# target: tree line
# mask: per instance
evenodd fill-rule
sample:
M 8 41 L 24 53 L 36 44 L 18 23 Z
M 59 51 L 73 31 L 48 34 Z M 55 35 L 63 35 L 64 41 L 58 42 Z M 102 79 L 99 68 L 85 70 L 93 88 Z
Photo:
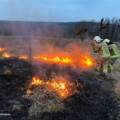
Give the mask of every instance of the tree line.
M 4 36 L 13 35 L 23 35 L 21 36 L 27 35 L 40 36 L 57 37 L 74 38 L 78 38 L 83 39 L 83 40 L 87 38 L 91 38 L 97 35 L 99 35 L 103 38 L 108 38 L 114 41 L 119 41 L 120 39 L 120 19 L 117 19 L 113 18 L 112 20 L 108 19 L 102 18 L 100 22 L 90 21 L 91 22 L 85 21 L 77 22 L 59 23 L 40 22 L 18 22 L 12 21 L 14 22 L 6 21 L 0 21 L 0 35 L 6 35 Z

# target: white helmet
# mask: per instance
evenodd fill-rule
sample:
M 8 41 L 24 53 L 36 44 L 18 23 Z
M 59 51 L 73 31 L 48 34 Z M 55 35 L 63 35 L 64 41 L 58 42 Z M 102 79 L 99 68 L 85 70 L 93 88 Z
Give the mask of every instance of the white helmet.
M 100 36 L 95 36 L 93 40 L 94 40 L 99 43 L 99 42 L 103 41 L 102 40 Z
M 108 43 L 110 43 L 110 40 L 108 39 L 104 39 L 103 42 Z

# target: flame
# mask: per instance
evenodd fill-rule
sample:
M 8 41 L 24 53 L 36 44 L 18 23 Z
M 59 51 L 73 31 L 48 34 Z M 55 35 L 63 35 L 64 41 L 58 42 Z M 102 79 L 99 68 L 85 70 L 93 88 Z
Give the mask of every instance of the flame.
M 31 85 L 32 85 L 35 86 L 33 85 L 38 86 L 43 84 L 43 80 L 39 79 L 40 78 L 35 76 L 32 78 L 32 82 Z
M 50 83 L 48 87 L 49 90 L 54 92 L 62 99 L 64 99 L 70 96 L 74 93 L 75 87 L 73 83 L 69 80 L 60 76 L 58 76 L 54 78 L 50 81 Z
M 91 57 L 87 56 L 83 56 L 81 59 L 81 62 L 83 66 L 88 67 L 93 66 L 93 61 Z
M 2 54 L 2 57 L 5 58 L 11 58 L 12 56 L 12 54 L 6 52 Z
M 74 58 L 72 54 L 70 57 L 66 56 L 64 56 L 64 57 L 59 55 L 50 57 L 46 55 L 47 56 L 39 56 L 33 57 L 35 61 L 36 60 L 37 60 L 41 62 L 50 63 L 62 64 L 66 64 L 70 66 L 73 66 L 80 65 L 76 67 L 83 68 L 90 68 L 94 66 L 93 58 L 89 55 L 83 55 L 77 54 Z
M 74 84 L 67 79 L 60 76 L 58 76 L 54 78 L 51 80 L 45 81 L 47 80 L 43 80 L 36 76 L 35 75 L 32 79 L 32 80 L 28 88 L 30 89 L 27 90 L 27 94 L 30 94 L 31 93 L 31 89 L 34 85 L 34 87 L 41 86 L 43 86 L 49 91 L 53 92 L 59 97 L 62 99 L 64 99 L 68 97 L 74 93 L 75 89 L 75 84 Z
M 69 57 L 55 56 L 51 57 L 45 56 L 39 56 L 37 57 L 33 57 L 34 59 L 46 62 L 53 63 L 59 63 L 68 64 L 72 61 L 71 60 Z
M 51 50 L 48 49 L 52 48 L 49 46 L 50 48 L 47 48 L 48 53 L 44 52 L 45 53 L 39 53 L 38 55 L 34 55 L 34 53 L 31 57 L 31 59 L 36 62 L 47 63 L 47 64 L 51 64 L 66 65 L 74 68 L 87 69 L 95 67 L 95 61 L 93 57 L 90 53 L 90 50 L 86 50 L 86 49 L 82 47 L 82 48 L 79 46 L 74 46 L 73 48 L 73 44 L 70 48 L 70 52 L 67 48 L 66 51 L 60 50 L 62 49 L 57 49 L 53 47 L 52 49 L 52 53 Z M 19 59 L 28 60 L 28 55 L 24 54 L 20 55 L 17 56 L 12 54 L 11 56 L 11 54 L 4 51 L 2 54 L 2 57 L 5 58 L 15 57 Z M 5 48 L 0 47 L 0 51 L 6 50 L 5 49 Z
M 32 58 L 36 61 L 43 62 L 51 64 L 55 63 L 56 64 L 63 65 L 61 64 L 72 66 L 70 67 L 76 66 L 80 68 L 92 68 L 94 65 L 93 58 L 89 55 L 78 55 L 80 54 L 76 55 L 74 58 L 71 54 L 70 58 L 69 56 L 65 56 L 63 57 L 62 55 L 52 56 L 51 54 L 51 57 L 46 55 L 42 56 L 44 55 L 40 56 L 33 56 Z M 10 58 L 15 56 L 9 53 L 5 52 L 3 54 L 2 52 L 2 57 L 5 58 Z M 26 55 L 21 55 L 17 57 L 19 59 L 28 60 L 28 56 Z
M 35 87 L 43 85 L 44 81 L 45 80 L 41 80 L 38 76 L 34 76 L 33 75 L 32 80 L 28 86 L 28 88 L 26 92 L 27 95 L 30 95 L 32 92 L 33 87 Z

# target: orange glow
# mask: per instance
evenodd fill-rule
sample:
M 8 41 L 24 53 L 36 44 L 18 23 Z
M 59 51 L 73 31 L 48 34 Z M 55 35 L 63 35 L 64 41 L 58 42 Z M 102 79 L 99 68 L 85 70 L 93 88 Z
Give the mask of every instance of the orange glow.
M 82 69 L 83 68 L 87 68 L 85 69 L 90 68 L 92 68 L 94 66 L 93 62 L 93 58 L 89 55 L 74 54 L 76 55 L 72 56 L 74 55 L 69 56 L 65 56 L 65 54 L 63 58 L 63 55 L 59 55 L 55 56 L 53 55 L 49 56 L 45 55 L 47 56 L 43 55 L 45 56 L 35 56 L 37 57 L 33 56 L 32 58 L 36 61 L 42 62 L 44 63 L 53 64 L 53 63 L 61 65 L 68 65 L 72 67 L 77 67 Z M 4 52 L 3 54 L 2 52 L 2 57 L 5 58 L 15 57 L 11 54 L 6 52 Z M 21 55 L 17 57 L 19 59 L 28 60 L 28 56 L 26 55 Z
M 13 56 L 9 53 L 6 53 L 6 52 L 2 54 L 2 57 L 7 58 L 11 58 Z
M 44 80 L 42 80 L 38 77 L 36 76 L 34 76 L 33 75 L 32 80 L 30 83 L 26 92 L 27 95 L 30 95 L 32 92 L 32 88 L 35 87 L 40 86 L 44 84 Z
M 35 60 L 38 60 L 51 63 L 59 63 L 68 64 L 72 61 L 71 60 L 69 57 L 55 56 L 51 57 L 45 56 L 40 56 L 38 57 L 34 57 Z
M 27 89 L 27 94 L 31 93 L 31 90 L 30 90 L 34 85 L 34 87 L 37 86 L 35 87 L 39 86 L 43 86 L 49 91 L 53 92 L 59 97 L 62 99 L 64 99 L 70 96 L 74 93 L 75 89 L 76 88 L 74 83 L 69 81 L 69 80 L 64 78 L 60 76 L 58 76 L 52 79 L 53 80 L 47 80 L 49 81 L 42 80 L 38 77 L 34 76 L 32 79 L 32 83 L 31 81 L 28 91 Z
M 31 85 L 35 86 L 33 85 L 38 86 L 43 84 L 43 80 L 39 79 L 39 77 L 34 77 L 33 76 L 32 81 Z
M 45 51 L 43 48 L 42 52 L 43 51 L 42 53 L 38 53 L 36 56 L 34 52 L 31 57 L 31 58 L 34 62 L 38 62 L 50 64 L 58 64 L 60 66 L 64 65 L 69 66 L 75 68 L 84 69 L 88 70 L 87 69 L 95 67 L 95 61 L 93 57 L 90 53 L 90 50 L 86 50 L 81 44 L 81 47 L 76 45 L 74 47 L 73 44 L 70 48 L 70 45 L 68 48 L 64 49 L 59 49 L 59 46 L 57 49 L 53 47 L 50 45 Z M 16 57 L 16 58 L 24 60 L 29 60 L 29 56 L 26 54 L 25 53 L 21 55 L 17 55 L 17 56 L 6 52 L 6 51 L 3 50 L 7 49 L 5 48 L 0 47 L 0 51 L 4 51 L 5 52 L 1 52 L 2 54 L 1 56 L 4 58 Z M 51 50 L 52 48 L 52 52 Z
M 75 83 L 74 85 L 71 81 L 60 76 L 58 76 L 56 77 L 50 81 L 48 88 L 49 90 L 54 92 L 62 99 L 64 99 L 70 96 L 74 93 L 75 89 Z
M 83 55 L 79 54 L 77 54 L 73 55 L 69 56 L 71 57 L 65 56 L 64 57 L 59 55 L 50 57 L 46 55 L 47 56 L 43 56 L 33 57 L 35 61 L 36 60 L 42 62 L 48 63 L 53 64 L 51 63 L 61 64 L 65 64 L 71 66 L 76 66 L 80 68 L 89 68 L 93 67 L 94 63 L 93 65 L 93 58 L 89 55 L 85 55 L 81 54 Z
M 6 50 L 5 48 L 0 47 L 0 52 L 2 52 Z
M 17 58 L 21 59 L 26 60 L 28 59 L 28 56 L 26 55 L 22 55 Z
M 93 65 L 93 61 L 92 58 L 91 58 L 88 56 L 83 56 L 81 60 L 82 64 L 87 67 L 88 66 L 89 67 Z

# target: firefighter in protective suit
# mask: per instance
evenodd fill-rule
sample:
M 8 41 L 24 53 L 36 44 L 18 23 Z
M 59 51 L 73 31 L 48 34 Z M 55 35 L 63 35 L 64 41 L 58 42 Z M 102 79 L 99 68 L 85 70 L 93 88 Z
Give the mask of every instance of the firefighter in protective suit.
M 95 53 L 98 53 L 101 57 L 102 59 L 100 61 L 98 60 L 99 67 L 99 71 L 101 71 L 105 73 L 111 72 L 113 64 L 116 59 L 120 57 L 120 53 L 118 49 L 118 48 L 115 43 L 112 42 L 108 39 L 101 39 L 101 37 L 99 36 L 95 36 L 93 40 L 92 46 Z

